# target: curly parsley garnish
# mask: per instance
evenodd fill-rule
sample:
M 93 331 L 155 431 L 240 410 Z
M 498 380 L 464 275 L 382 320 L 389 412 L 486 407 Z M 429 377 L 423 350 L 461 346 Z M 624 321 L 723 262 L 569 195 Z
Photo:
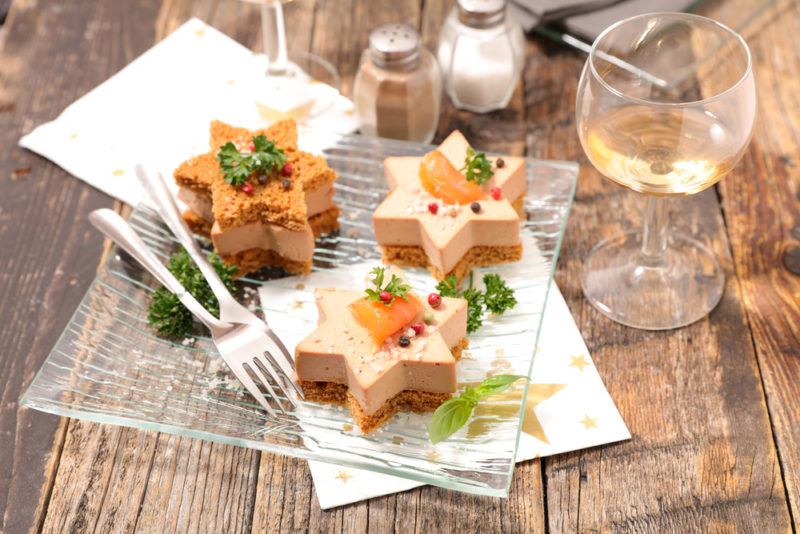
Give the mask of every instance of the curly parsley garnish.
M 286 153 L 263 135 L 252 137 L 253 151 L 249 153 L 240 151 L 232 141 L 220 146 L 217 156 L 225 182 L 235 186 L 240 186 L 245 184 L 250 176 L 257 174 L 270 175 L 282 169 L 287 160 Z
M 484 275 L 483 280 L 485 290 L 481 291 L 473 287 L 473 279 L 471 274 L 468 288 L 462 292 L 459 288 L 454 275 L 449 276 L 437 284 L 436 288 L 440 295 L 450 297 L 462 298 L 466 299 L 468 304 L 467 317 L 467 332 L 472 333 L 478 330 L 482 325 L 485 308 L 494 313 L 500 315 L 509 309 L 513 308 L 517 303 L 513 290 L 507 286 L 505 282 L 499 275 L 493 273 Z
M 507 286 L 505 282 L 499 275 L 492 273 L 484 276 L 483 281 L 485 288 L 483 296 L 483 301 L 487 309 L 493 313 L 498 314 L 502 314 L 506 310 L 514 307 L 517 303 L 513 290 Z
M 459 171 L 464 173 L 467 180 L 474 182 L 480 185 L 486 184 L 493 175 L 492 166 L 491 162 L 487 159 L 485 152 L 476 152 L 472 147 L 468 147 L 464 165 Z
M 373 301 L 380 301 L 388 306 L 396 298 L 401 298 L 408 301 L 407 294 L 411 289 L 409 285 L 402 279 L 393 274 L 389 282 L 383 287 L 385 276 L 385 268 L 381 267 L 375 267 L 371 272 L 374 276 L 372 282 L 375 287 L 366 289 L 367 299 Z M 388 293 L 389 298 L 382 297 L 382 293 Z
M 164 287 L 159 287 L 152 295 L 150 305 L 148 309 L 148 322 L 157 331 L 160 336 L 172 339 L 178 339 L 192 333 L 194 324 L 193 315 L 184 306 L 177 297 Z M 219 317 L 219 303 L 199 269 L 194 263 L 186 250 L 182 248 L 172 255 L 167 265 L 168 269 L 186 289 L 190 293 L 214 316 Z M 238 268 L 224 264 L 217 254 L 210 254 L 210 261 L 230 292 L 235 289 L 231 278 Z
M 484 398 L 504 391 L 515 382 L 527 378 L 520 375 L 496 375 L 486 379 L 476 387 L 466 386 L 465 391 L 458 396 L 447 400 L 436 409 L 428 426 L 429 437 L 431 442 L 435 444 L 446 439 L 459 430 L 467 422 L 478 402 Z

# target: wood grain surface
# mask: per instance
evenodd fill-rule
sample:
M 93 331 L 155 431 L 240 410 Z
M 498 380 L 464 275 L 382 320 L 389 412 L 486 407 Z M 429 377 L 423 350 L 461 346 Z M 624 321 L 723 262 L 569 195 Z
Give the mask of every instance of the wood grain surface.
M 800 278 L 782 267 L 783 250 L 800 242 L 790 231 L 800 223 L 800 48 L 800 7 L 792 0 L 778 0 L 745 34 L 752 48 L 759 93 L 760 117 L 751 147 L 740 166 L 716 188 L 670 206 L 674 229 L 695 235 L 717 251 L 729 277 L 721 305 L 707 319 L 675 332 L 643 332 L 616 325 L 599 314 L 582 298 L 578 276 L 582 258 L 599 239 L 640 224 L 643 199 L 608 182 L 590 167 L 578 143 L 574 121 L 575 90 L 584 56 L 539 38 L 529 38 L 525 73 L 508 109 L 483 115 L 460 112 L 445 101 L 436 140 L 458 127 L 480 148 L 544 158 L 577 160 L 583 165 L 577 195 L 556 277 L 605 382 L 634 437 L 626 442 L 519 464 L 508 500 L 479 497 L 426 487 L 327 511 L 319 509 L 306 462 L 214 443 L 53 417 L 17 408 L 17 397 L 33 376 L 92 279 L 103 247 L 99 235 L 88 228 L 86 213 L 114 202 L 45 161 L 16 147 L 17 139 L 37 124 L 55 117 L 66 105 L 108 77 L 190 17 L 196 15 L 251 48 L 261 49 L 257 7 L 234 0 L 139 0 L 130 2 L 14 0 L 0 34 L 0 134 L 7 148 L 0 165 L 0 314 L 0 532 L 424 532 L 795 532 L 800 501 Z M 347 93 L 370 29 L 383 22 L 404 21 L 420 29 L 425 44 L 432 48 L 452 1 L 299 0 L 285 7 L 290 48 L 318 53 L 338 66 Z M 707 2 L 704 12 L 723 21 L 737 18 L 748 0 Z

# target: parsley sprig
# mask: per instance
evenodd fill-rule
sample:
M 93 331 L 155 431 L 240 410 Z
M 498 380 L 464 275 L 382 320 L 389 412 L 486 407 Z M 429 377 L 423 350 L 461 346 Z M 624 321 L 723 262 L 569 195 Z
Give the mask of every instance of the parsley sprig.
M 251 153 L 240 152 L 232 141 L 221 146 L 217 155 L 225 182 L 235 186 L 243 186 L 253 174 L 259 174 L 270 175 L 282 169 L 287 160 L 286 153 L 263 135 L 252 137 L 254 149 Z
M 464 173 L 467 180 L 474 182 L 480 185 L 487 183 L 489 179 L 493 176 L 492 165 L 484 152 L 476 152 L 472 147 L 468 147 L 464 165 L 459 171 Z
M 510 387 L 513 383 L 526 377 L 519 375 L 496 375 L 486 379 L 476 387 L 466 386 L 465 391 L 458 396 L 447 400 L 435 410 L 428 427 L 430 441 L 435 444 L 448 438 L 466 424 L 474 409 L 480 401 L 486 397 L 499 393 Z
M 194 329 L 193 315 L 184 306 L 177 297 L 164 287 L 159 287 L 152 295 L 148 313 L 148 322 L 157 331 L 160 336 L 172 339 L 178 339 L 190 335 Z M 186 289 L 190 293 L 212 314 L 219 318 L 219 303 L 199 269 L 194 263 L 186 250 L 182 248 L 172 255 L 167 265 L 168 269 Z M 238 268 L 224 264 L 217 254 L 211 254 L 210 261 L 230 292 L 234 290 L 232 277 Z
M 437 284 L 436 288 L 440 295 L 450 297 L 462 298 L 466 299 L 468 304 L 467 315 L 467 332 L 472 333 L 476 331 L 482 326 L 484 313 L 487 308 L 490 312 L 500 315 L 517 304 L 514 292 L 498 274 L 492 273 L 484 275 L 483 280 L 485 290 L 481 291 L 473 286 L 473 278 L 471 273 L 468 288 L 462 291 L 459 289 L 455 275 L 449 276 Z
M 372 283 L 375 287 L 366 289 L 367 299 L 374 301 L 382 301 L 380 296 L 382 292 L 388 292 L 391 298 L 383 303 L 388 306 L 396 298 L 401 298 L 408 301 L 407 294 L 411 289 L 409 285 L 402 279 L 393 274 L 389 282 L 384 287 L 385 273 L 385 268 L 381 267 L 375 267 L 371 272 L 374 276 Z

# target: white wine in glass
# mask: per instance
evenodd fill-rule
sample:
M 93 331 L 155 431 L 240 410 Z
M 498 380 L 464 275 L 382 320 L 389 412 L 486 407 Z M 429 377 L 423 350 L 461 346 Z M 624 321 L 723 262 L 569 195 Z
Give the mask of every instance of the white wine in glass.
M 585 126 L 586 152 L 593 165 L 603 174 L 621 185 L 640 192 L 653 195 L 691 195 L 713 185 L 734 167 L 745 148 L 735 134 L 720 120 L 709 113 L 694 109 L 678 110 L 655 110 L 635 105 L 619 107 L 598 116 Z
M 590 161 L 602 174 L 620 185 L 647 195 L 644 228 L 607 239 L 595 246 L 583 264 L 582 283 L 584 294 L 595 307 L 615 321 L 638 328 L 659 330 L 685 326 L 705 316 L 718 304 L 724 289 L 724 273 L 712 251 L 692 237 L 668 231 L 666 197 L 692 195 L 712 186 L 735 167 L 749 144 L 755 118 L 755 89 L 748 46 L 740 36 L 725 26 L 705 17 L 683 13 L 652 13 L 623 20 L 606 29 L 594 42 L 579 83 L 576 107 L 579 138 Z

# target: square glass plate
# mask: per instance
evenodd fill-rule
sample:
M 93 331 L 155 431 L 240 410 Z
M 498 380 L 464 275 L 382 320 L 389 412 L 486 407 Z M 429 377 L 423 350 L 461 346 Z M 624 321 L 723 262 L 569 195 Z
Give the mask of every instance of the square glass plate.
M 450 439 L 433 446 L 428 441 L 426 427 L 430 415 L 400 414 L 378 431 L 364 437 L 353 427 L 349 413 L 342 408 L 303 402 L 297 413 L 271 420 L 229 374 L 206 336 L 186 345 L 157 339 L 147 325 L 146 310 L 150 293 L 158 284 L 123 252 L 114 247 L 59 340 L 21 400 L 22 405 L 53 414 L 177 434 L 391 474 L 456 490 L 505 497 L 511 482 L 527 385 L 520 383 L 516 389 L 495 399 L 472 423 Z M 578 170 L 577 163 L 527 160 L 528 193 L 525 199 L 526 220 L 522 224 L 525 251 L 523 261 L 495 268 L 516 290 L 519 304 L 504 316 L 488 319 L 480 331 L 470 337 L 470 347 L 458 365 L 459 384 L 474 383 L 495 372 L 530 374 L 541 318 L 574 193 Z M 342 211 L 340 233 L 318 239 L 314 259 L 314 271 L 344 270 L 367 261 L 378 262 L 381 256 L 373 237 L 371 213 L 387 193 L 382 160 L 389 155 L 423 155 L 431 146 L 350 136 L 302 135 L 303 147 L 322 154 L 339 174 L 335 198 Z M 163 260 L 177 247 L 172 237 L 152 210 L 139 206 L 128 219 Z M 282 276 L 278 271 L 242 280 L 240 298 L 258 305 L 255 289 L 265 280 Z M 411 270 L 409 277 L 418 289 L 432 287 L 434 280 L 423 270 Z M 287 311 L 256 308 L 269 316 Z

